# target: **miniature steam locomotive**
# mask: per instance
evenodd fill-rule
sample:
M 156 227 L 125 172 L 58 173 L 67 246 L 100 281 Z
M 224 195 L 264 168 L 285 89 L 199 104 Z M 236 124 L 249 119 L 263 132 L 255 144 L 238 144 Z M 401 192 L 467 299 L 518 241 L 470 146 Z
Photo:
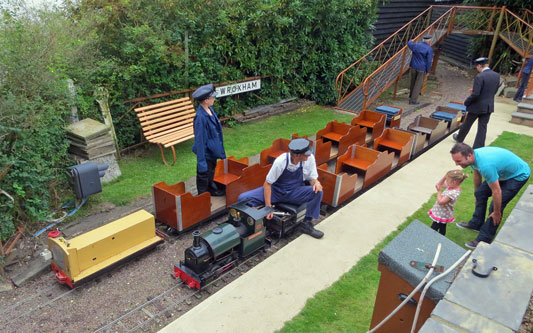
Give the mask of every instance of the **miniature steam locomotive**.
M 238 265 L 240 260 L 269 245 L 273 238 L 280 238 L 292 232 L 305 215 L 305 205 L 295 206 L 288 204 L 278 204 L 275 209 L 268 207 L 256 208 L 248 206 L 245 202 L 240 202 L 230 207 L 228 221 L 201 235 L 199 231 L 193 232 L 193 245 L 185 250 L 184 260 L 174 266 L 174 276 L 180 279 L 191 288 L 200 289 L 226 271 Z M 274 216 L 270 221 L 265 218 L 270 212 L 274 212 Z

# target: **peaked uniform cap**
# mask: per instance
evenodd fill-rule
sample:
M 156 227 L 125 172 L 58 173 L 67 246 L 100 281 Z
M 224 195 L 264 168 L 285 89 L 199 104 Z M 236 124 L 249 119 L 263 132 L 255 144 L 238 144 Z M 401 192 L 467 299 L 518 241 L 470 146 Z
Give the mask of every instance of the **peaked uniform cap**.
M 311 149 L 309 140 L 302 138 L 296 138 L 298 139 L 294 139 L 289 143 L 288 147 L 291 152 L 295 154 L 300 154 L 311 155 L 312 153 L 312 147 Z
M 204 100 L 212 96 L 216 96 L 216 92 L 214 88 L 213 84 L 208 84 L 200 87 L 193 92 L 192 97 L 197 100 Z
M 474 62 L 476 64 L 485 65 L 483 64 L 488 64 L 489 60 L 489 59 L 485 57 L 482 57 L 475 59 Z

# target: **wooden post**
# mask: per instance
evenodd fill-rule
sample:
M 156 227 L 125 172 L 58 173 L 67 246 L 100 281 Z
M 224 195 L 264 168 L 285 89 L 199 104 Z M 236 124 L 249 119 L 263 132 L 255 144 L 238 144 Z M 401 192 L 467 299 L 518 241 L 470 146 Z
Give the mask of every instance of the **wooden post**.
M 494 30 L 494 35 L 488 56 L 489 60 L 492 60 L 492 58 L 496 43 L 500 32 L 501 26 L 505 12 L 506 8 L 504 5 L 501 9 L 500 14 L 497 25 L 495 32 Z
M 435 55 L 433 59 L 432 66 L 430 72 L 430 74 L 434 75 L 435 74 L 437 65 L 442 49 L 438 43 L 436 46 L 436 50 Z
M 189 85 L 189 44 L 190 40 L 187 29 L 184 34 L 184 38 L 185 56 L 185 69 L 186 77 L 185 86 L 188 87 Z
M 75 123 L 79 121 L 78 110 L 75 102 L 76 100 L 76 91 L 73 80 L 72 79 L 68 79 L 66 80 L 70 96 L 71 102 L 71 115 L 69 123 Z
M 405 63 L 405 59 L 408 48 L 409 47 L 405 47 L 402 57 L 402 60 L 400 69 L 399 74 L 395 81 L 395 84 L 393 98 L 396 98 L 397 96 L 397 90 L 398 84 L 403 74 L 403 70 Z
M 448 35 L 452 33 L 457 9 L 455 8 L 457 7 L 453 7 L 452 10 L 451 15 L 450 13 L 450 18 L 448 22 L 448 26 L 447 33 Z
M 104 119 L 105 124 L 109 126 L 111 134 L 113 138 L 116 150 L 116 154 L 117 158 L 120 158 L 120 151 L 118 146 L 118 142 L 112 119 L 108 102 L 109 97 L 109 93 L 105 87 L 98 87 L 94 93 L 95 98 L 99 105 Z

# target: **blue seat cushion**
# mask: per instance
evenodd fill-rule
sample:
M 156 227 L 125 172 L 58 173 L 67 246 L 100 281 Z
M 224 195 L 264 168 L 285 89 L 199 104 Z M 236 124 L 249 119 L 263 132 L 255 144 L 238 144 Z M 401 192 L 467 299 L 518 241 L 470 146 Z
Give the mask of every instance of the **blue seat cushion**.
M 388 106 L 382 105 L 377 107 L 376 108 L 376 112 L 387 113 L 385 114 L 395 115 L 399 113 L 400 110 L 401 109 Z
M 454 119 L 456 116 L 456 114 L 453 114 L 441 111 L 437 111 L 432 114 L 431 117 L 432 118 L 440 120 L 450 121 Z
M 375 111 L 378 112 L 386 114 L 387 118 L 387 120 L 389 120 L 394 116 L 396 116 L 399 112 L 400 110 L 401 109 L 383 105 L 381 106 L 376 107 Z
M 466 106 L 461 104 L 455 103 L 449 103 L 445 105 L 447 106 L 446 107 L 457 109 L 461 110 L 464 115 L 466 112 Z

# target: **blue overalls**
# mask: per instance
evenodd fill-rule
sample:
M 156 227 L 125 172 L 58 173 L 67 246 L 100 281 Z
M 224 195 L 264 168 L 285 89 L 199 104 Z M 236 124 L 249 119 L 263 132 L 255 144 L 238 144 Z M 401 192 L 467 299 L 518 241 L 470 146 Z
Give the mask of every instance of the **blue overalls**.
M 290 156 L 287 152 L 287 159 L 285 169 L 278 179 L 272 184 L 271 203 L 275 204 L 280 202 L 299 205 L 307 202 L 306 211 L 306 217 L 310 217 L 315 219 L 319 218 L 320 212 L 320 205 L 323 195 L 322 191 L 315 193 L 312 186 L 304 185 L 303 178 L 303 167 L 301 161 L 297 170 L 291 172 L 287 168 Z M 264 187 L 260 187 L 253 190 L 242 193 L 238 199 L 239 201 L 249 199 L 250 204 L 257 206 L 265 204 L 264 195 Z

